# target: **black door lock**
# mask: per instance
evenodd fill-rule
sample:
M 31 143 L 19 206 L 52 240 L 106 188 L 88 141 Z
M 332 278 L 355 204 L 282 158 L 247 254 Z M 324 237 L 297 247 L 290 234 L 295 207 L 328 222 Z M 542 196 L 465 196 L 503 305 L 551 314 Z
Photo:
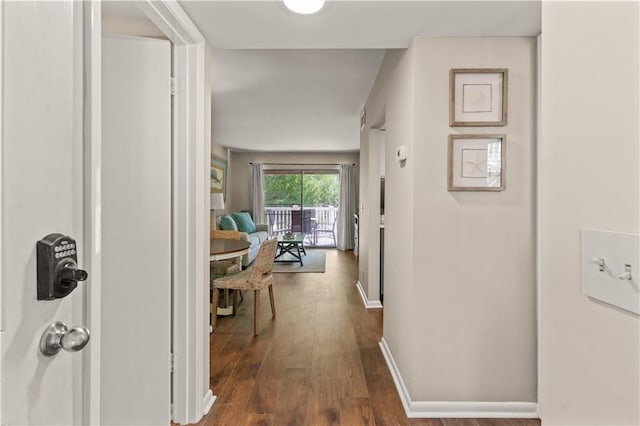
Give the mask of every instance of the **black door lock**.
M 76 242 L 70 237 L 60 234 L 50 234 L 37 242 L 37 300 L 52 300 L 65 297 L 73 291 L 77 286 L 78 281 L 85 281 L 88 276 L 87 272 L 78 268 L 77 261 L 77 249 Z

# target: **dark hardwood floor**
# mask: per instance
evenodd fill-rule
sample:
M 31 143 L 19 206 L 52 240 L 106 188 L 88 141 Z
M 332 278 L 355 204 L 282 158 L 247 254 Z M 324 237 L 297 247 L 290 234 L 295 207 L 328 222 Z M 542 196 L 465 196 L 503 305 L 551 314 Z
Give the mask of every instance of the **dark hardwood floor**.
M 211 411 L 198 425 L 407 425 L 452 426 L 532 426 L 541 424 L 536 420 L 489 419 L 407 419 L 392 379 L 378 345 L 382 332 L 382 309 L 365 310 L 355 285 L 357 278 L 357 267 L 353 253 L 328 249 L 326 273 L 275 274 L 276 319 L 272 321 L 267 291 L 261 292 L 261 318 L 258 338 L 252 335 L 253 294 L 246 294 L 237 317 L 219 318 L 218 327 L 211 336 L 211 386 L 218 399 Z

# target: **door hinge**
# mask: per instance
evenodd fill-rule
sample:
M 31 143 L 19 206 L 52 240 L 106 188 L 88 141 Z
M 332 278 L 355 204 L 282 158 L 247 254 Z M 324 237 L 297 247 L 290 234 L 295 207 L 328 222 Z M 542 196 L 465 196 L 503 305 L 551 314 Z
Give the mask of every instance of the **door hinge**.
M 171 95 L 175 95 L 177 90 L 177 83 L 175 78 L 171 76 L 170 81 L 170 93 Z
M 173 373 L 174 371 L 174 369 L 175 357 L 173 353 L 170 353 L 170 358 L 169 356 L 170 364 L 170 373 Z

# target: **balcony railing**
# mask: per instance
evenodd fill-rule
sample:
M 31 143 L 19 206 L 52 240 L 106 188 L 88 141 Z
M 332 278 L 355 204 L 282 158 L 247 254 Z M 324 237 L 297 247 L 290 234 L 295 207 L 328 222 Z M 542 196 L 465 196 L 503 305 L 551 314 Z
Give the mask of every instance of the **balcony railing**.
M 338 208 L 333 206 L 325 207 L 315 206 L 305 207 L 301 210 L 299 206 L 269 206 L 265 208 L 265 222 L 269 227 L 269 236 L 276 236 L 287 232 L 304 233 L 306 237 L 306 244 L 310 246 L 321 246 L 332 247 L 336 246 L 337 236 L 337 224 Z

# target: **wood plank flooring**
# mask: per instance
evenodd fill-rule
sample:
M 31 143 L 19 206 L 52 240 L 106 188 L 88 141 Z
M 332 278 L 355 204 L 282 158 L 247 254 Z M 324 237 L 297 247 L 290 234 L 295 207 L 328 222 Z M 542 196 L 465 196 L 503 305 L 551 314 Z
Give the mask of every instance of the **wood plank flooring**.
M 219 318 L 218 327 L 211 336 L 211 387 L 218 398 L 212 410 L 199 424 L 203 426 L 245 425 L 382 425 L 467 426 L 538 426 L 538 420 L 485 419 L 407 419 L 388 369 L 378 346 L 382 333 L 382 309 L 365 310 L 356 288 L 357 267 L 353 253 L 328 249 L 326 274 L 276 273 L 274 286 L 277 317 L 272 321 L 267 291 L 261 292 L 261 315 L 258 338 L 252 335 L 253 295 L 247 293 L 236 317 Z

